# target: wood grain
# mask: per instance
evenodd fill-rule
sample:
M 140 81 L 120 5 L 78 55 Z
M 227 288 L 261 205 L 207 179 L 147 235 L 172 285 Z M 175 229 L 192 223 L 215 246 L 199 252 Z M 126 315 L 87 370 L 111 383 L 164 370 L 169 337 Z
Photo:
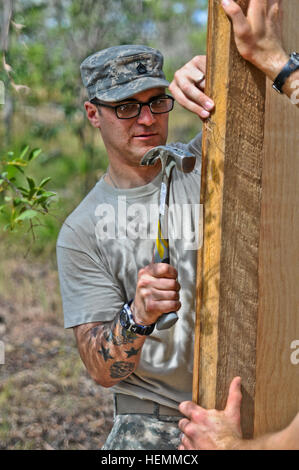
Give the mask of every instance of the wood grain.
M 299 410 L 299 240 L 299 115 L 298 110 L 288 99 L 276 94 L 268 82 L 265 107 L 265 79 L 256 69 L 241 59 L 236 50 L 229 23 L 217 0 L 209 0 L 207 92 L 216 102 L 216 111 L 204 128 L 201 201 L 204 205 L 204 245 L 198 256 L 197 309 L 193 395 L 193 400 L 209 408 L 224 408 L 230 381 L 236 375 L 241 375 L 243 386 L 242 427 L 246 437 L 280 429 L 288 424 Z M 287 51 L 299 50 L 299 31 L 298 27 L 299 5 L 298 0 L 288 0 L 284 5 L 284 44 Z M 245 10 L 248 1 L 239 2 Z
M 288 99 L 273 92 L 270 81 L 267 85 L 265 133 L 265 153 L 263 165 L 263 186 L 260 241 L 259 282 L 259 312 L 257 350 L 257 384 L 255 400 L 255 436 L 279 429 L 287 425 L 299 410 L 299 365 L 291 362 L 292 349 L 290 344 L 295 340 L 299 340 L 299 183 L 299 111 Z M 287 51 L 299 50 L 299 31 L 298 27 L 299 7 L 298 0 L 288 0 L 284 7 L 283 26 L 284 44 Z
M 212 169 L 223 168 L 224 162 L 224 140 L 221 136 L 225 136 L 229 55 L 230 25 L 225 15 L 214 1 L 209 1 L 207 47 L 206 94 L 214 99 L 216 106 L 216 112 L 213 116 L 213 120 L 203 126 L 201 197 L 204 214 L 204 242 L 198 253 L 197 276 L 197 302 L 194 355 L 193 386 L 193 401 L 207 407 L 214 407 L 216 398 L 217 354 L 218 330 L 218 293 L 221 235 L 221 201 L 222 195 L 219 189 L 219 184 L 223 185 L 223 171 L 219 171 L 215 179 L 210 177 Z M 219 63 L 218 55 L 222 46 L 221 63 Z M 211 225 L 217 226 L 218 230 L 211 230 Z M 215 123 L 216 132 L 211 131 Z M 208 303 L 206 298 L 210 291 Z M 214 196 L 209 198 L 209 193 Z
M 264 131 L 265 76 L 243 59 L 237 51 L 229 23 L 218 1 L 210 0 L 209 6 L 208 65 L 207 73 L 208 89 L 216 105 L 216 110 L 204 130 L 202 192 L 202 202 L 204 206 L 204 241 L 202 250 L 199 254 L 197 312 L 200 317 L 199 354 L 196 358 L 199 374 L 194 389 L 198 382 L 199 392 L 193 396 L 205 407 L 222 409 L 225 405 L 229 384 L 233 376 L 240 375 L 243 381 L 242 427 L 246 438 L 253 435 L 253 412 L 255 389 L 256 344 L 258 301 L 258 270 L 262 164 Z M 239 2 L 245 11 L 249 1 L 245 0 Z

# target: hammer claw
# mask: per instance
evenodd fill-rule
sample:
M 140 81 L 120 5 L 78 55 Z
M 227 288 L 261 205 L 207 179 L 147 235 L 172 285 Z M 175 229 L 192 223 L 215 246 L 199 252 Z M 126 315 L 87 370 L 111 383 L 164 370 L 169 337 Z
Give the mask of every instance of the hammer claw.
M 176 165 L 179 170 L 185 173 L 191 172 L 194 168 L 196 159 L 194 155 L 187 151 L 177 147 L 169 145 L 155 147 L 148 151 L 143 157 L 140 163 L 143 166 L 155 165 L 154 164 L 159 157 L 162 163 L 163 169 L 166 165 L 168 158 L 170 158 L 174 161 Z

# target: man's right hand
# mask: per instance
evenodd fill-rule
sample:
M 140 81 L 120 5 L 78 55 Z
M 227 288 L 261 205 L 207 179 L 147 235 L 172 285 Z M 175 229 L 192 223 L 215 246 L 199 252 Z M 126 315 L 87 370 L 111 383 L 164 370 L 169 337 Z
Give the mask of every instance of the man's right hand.
M 148 325 L 155 323 L 162 314 L 179 310 L 181 306 L 179 299 L 179 295 L 180 285 L 177 280 L 178 273 L 174 267 L 168 264 L 160 263 L 153 263 L 139 270 L 135 297 L 131 306 L 131 310 L 133 314 L 134 320 L 137 324 Z

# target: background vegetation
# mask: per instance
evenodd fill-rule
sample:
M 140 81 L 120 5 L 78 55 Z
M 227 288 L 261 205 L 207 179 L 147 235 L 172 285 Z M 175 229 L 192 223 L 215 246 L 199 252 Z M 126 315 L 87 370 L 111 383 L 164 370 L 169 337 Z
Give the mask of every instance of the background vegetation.
M 14 0 L 3 0 L 0 9 L 2 63 L 0 69 L 0 79 L 4 85 L 4 104 L 0 104 L 0 173 L 5 176 L 0 179 L 0 338 L 5 344 L 5 364 L 0 366 L 0 448 L 35 449 L 99 448 L 103 442 L 111 424 L 111 392 L 100 389 L 87 377 L 75 347 L 72 333 L 64 331 L 56 267 L 55 246 L 57 235 L 63 221 L 107 168 L 107 159 L 101 139 L 85 118 L 83 104 L 86 97 L 81 81 L 79 66 L 82 60 L 95 51 L 117 44 L 139 43 L 159 48 L 165 56 L 165 74 L 171 82 L 174 72 L 194 55 L 205 52 L 207 0 Z M 188 141 L 200 128 L 200 120 L 176 106 L 170 118 L 170 140 Z

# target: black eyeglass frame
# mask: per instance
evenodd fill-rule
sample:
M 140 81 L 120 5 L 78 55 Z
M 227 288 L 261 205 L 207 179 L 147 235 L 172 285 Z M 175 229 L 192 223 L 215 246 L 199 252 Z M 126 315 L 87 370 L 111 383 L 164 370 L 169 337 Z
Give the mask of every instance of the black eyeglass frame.
M 151 98 L 148 102 L 140 102 L 136 101 L 136 102 L 121 103 L 121 104 L 115 106 L 106 104 L 101 102 L 96 99 L 94 99 L 90 100 L 91 103 L 100 106 L 109 108 L 114 109 L 116 115 L 118 119 L 131 119 L 139 116 L 141 112 L 143 106 L 149 106 L 150 110 L 152 114 L 164 114 L 168 113 L 173 110 L 175 100 L 172 96 L 165 94 Z M 119 117 L 117 113 L 117 109 L 126 104 L 134 104 L 139 105 L 139 109 L 137 114 L 133 116 L 127 118 L 123 117 Z M 152 102 L 163 98 L 172 100 L 172 108 L 167 111 L 159 112 L 153 112 L 151 106 Z

